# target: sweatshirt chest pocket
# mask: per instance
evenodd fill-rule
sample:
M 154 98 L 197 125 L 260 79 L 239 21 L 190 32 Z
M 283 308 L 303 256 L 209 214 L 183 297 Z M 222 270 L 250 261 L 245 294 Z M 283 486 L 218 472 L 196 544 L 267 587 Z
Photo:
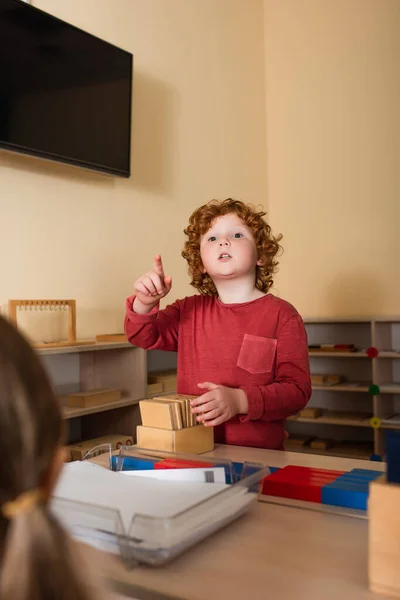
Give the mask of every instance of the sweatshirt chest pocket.
M 237 362 L 237 366 L 253 374 L 258 374 L 271 372 L 273 369 L 276 353 L 277 339 L 252 335 L 250 334 L 245 334 L 241 346 Z

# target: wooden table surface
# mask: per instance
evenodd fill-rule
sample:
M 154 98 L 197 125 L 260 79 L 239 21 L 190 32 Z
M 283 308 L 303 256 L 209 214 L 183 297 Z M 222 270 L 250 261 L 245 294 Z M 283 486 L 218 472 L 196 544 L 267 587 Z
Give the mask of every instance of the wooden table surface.
M 122 594 L 142 600 L 164 600 L 173 598 L 183 600 L 265 600 L 277 598 L 284 600 L 370 600 L 379 597 L 368 591 L 367 554 L 368 520 L 279 505 L 258 502 L 247 514 L 163 567 L 140 566 L 128 571 L 120 561 L 92 549 L 87 550 L 99 562 L 99 570 Z M 287 452 L 279 452 L 238 447 L 218 446 L 211 455 L 240 462 L 251 461 L 278 467 L 293 464 L 343 470 L 359 467 L 384 471 L 385 464 L 366 461 Z

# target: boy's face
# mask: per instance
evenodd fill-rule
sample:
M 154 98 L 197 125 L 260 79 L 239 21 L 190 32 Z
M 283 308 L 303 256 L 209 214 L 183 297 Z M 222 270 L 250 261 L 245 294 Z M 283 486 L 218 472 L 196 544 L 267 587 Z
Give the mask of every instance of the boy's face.
M 244 275 L 254 273 L 256 266 L 259 262 L 257 259 L 257 250 L 251 229 L 247 227 L 235 213 L 230 213 L 215 219 L 210 228 L 200 239 L 200 254 L 204 269 L 214 281 L 233 278 Z

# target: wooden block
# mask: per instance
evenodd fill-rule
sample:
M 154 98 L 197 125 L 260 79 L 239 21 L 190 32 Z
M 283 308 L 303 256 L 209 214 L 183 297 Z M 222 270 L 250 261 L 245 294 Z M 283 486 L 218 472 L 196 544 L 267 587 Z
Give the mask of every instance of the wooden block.
M 368 505 L 369 527 L 368 556 L 368 563 L 369 587 L 373 592 L 392 597 L 400 597 L 400 514 L 399 510 L 400 500 L 400 485 L 388 483 L 385 475 L 370 483 Z
M 339 374 L 311 374 L 311 383 L 314 385 L 323 385 L 328 386 L 337 384 L 343 381 L 343 376 Z
M 308 436 L 304 435 L 304 436 L 299 435 L 293 436 L 292 435 L 286 440 L 285 441 L 285 447 L 286 449 L 295 448 L 299 448 L 308 445 L 313 438 L 313 436 Z
M 111 450 L 117 450 L 124 445 L 133 445 L 133 437 L 121 434 L 112 434 L 104 436 L 91 439 L 78 443 L 67 446 L 67 452 L 69 456 L 69 460 L 82 460 L 87 453 L 94 448 L 103 444 L 111 444 Z M 101 454 L 105 450 L 99 450 L 97 454 Z
M 158 429 L 153 427 L 137 426 L 137 443 L 138 447 L 157 451 L 163 451 L 172 452 L 180 454 L 199 454 L 214 450 L 214 431 L 212 427 L 206 427 L 202 425 L 195 425 L 197 426 L 184 428 L 180 430 L 174 430 Z
M 68 407 L 79 408 L 85 408 L 115 402 L 121 399 L 121 391 L 114 389 L 101 389 L 69 394 L 66 397 Z
M 357 411 L 343 411 L 340 410 L 336 411 L 331 411 L 327 412 L 326 417 L 338 420 L 342 419 L 345 420 L 363 421 L 372 417 L 372 413 Z
M 156 382 L 154 383 L 148 383 L 147 386 L 147 396 L 152 396 L 163 393 L 164 389 L 163 384 L 162 382 Z
M 148 383 L 162 383 L 165 393 L 176 391 L 177 387 L 177 375 L 176 371 L 171 370 L 169 371 L 160 372 L 154 373 L 150 373 L 148 376 Z
M 300 417 L 307 418 L 317 418 L 321 416 L 322 412 L 321 408 L 315 407 L 306 407 L 298 413 L 299 418 Z
M 142 425 L 155 428 L 171 430 L 175 428 L 175 421 L 173 408 L 171 403 L 157 400 L 143 400 L 139 402 L 142 424 Z
M 334 445 L 334 444 L 333 440 L 325 439 L 315 439 L 310 442 L 310 447 L 314 449 L 325 450 Z
M 104 334 L 96 335 L 96 341 L 99 342 L 127 342 L 127 339 L 124 333 L 118 333 L 114 334 Z

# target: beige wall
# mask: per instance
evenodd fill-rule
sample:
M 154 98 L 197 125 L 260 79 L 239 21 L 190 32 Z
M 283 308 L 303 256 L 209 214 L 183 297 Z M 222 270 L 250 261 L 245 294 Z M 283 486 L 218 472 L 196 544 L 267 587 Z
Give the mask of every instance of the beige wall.
M 382 314 L 400 315 L 400 2 L 396 0 L 265 0 L 267 155 L 268 202 L 272 226 L 284 234 L 283 242 L 285 250 L 276 287 L 280 295 L 289 299 L 306 315 L 320 316 Z
M 137 274 L 149 268 L 153 254 L 161 251 L 167 271 L 175 277 L 171 299 L 191 292 L 180 253 L 188 214 L 198 205 L 213 197 L 235 196 L 251 202 L 265 202 L 265 176 L 267 171 L 269 214 L 274 231 L 284 233 L 284 252 L 274 291 L 294 303 L 303 315 L 400 314 L 399 224 L 400 160 L 400 6 L 398 0 L 263 0 L 219 0 L 34 0 L 35 5 L 135 53 L 134 79 L 132 179 L 121 180 L 0 151 L 0 246 L 1 268 L 0 305 L 10 298 L 70 297 L 77 298 L 79 337 L 121 330 L 125 299 Z
M 121 330 L 126 296 L 131 292 L 134 278 L 150 267 L 154 253 L 162 253 L 167 271 L 175 277 L 172 298 L 191 292 L 184 262 L 180 254 L 187 217 L 195 207 L 214 197 L 234 196 L 253 202 L 265 202 L 265 122 L 263 0 L 76 0 L 33 0 L 34 5 L 135 53 L 134 78 L 132 179 L 120 180 L 13 154 L 0 153 L 0 261 L 1 267 L 0 304 L 4 305 L 8 298 L 76 298 L 78 305 L 78 325 L 80 337 Z

